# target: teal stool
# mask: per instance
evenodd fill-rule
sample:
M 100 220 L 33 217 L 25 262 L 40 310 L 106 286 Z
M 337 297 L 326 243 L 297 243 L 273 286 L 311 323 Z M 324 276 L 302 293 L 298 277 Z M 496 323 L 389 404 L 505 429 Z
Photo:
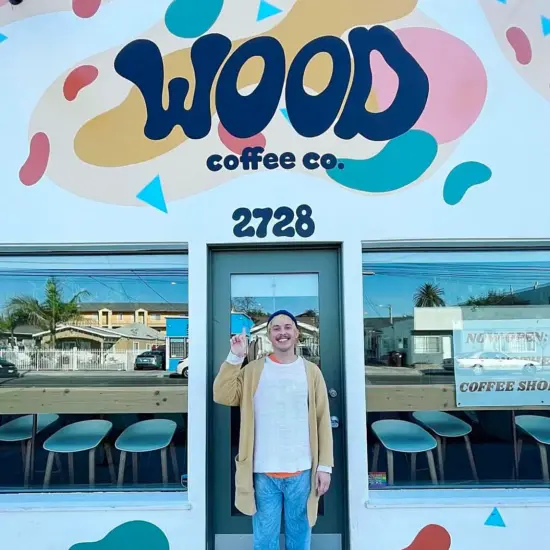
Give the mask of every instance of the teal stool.
M 31 456 L 31 449 L 33 430 L 33 415 L 27 415 L 15 419 L 1 426 L 0 427 L 0 441 L 5 442 L 21 442 L 21 451 L 24 469 L 24 486 L 28 488 L 30 474 Z M 49 427 L 59 419 L 58 414 L 39 414 L 37 417 L 37 425 L 36 434 L 37 434 Z
M 376 471 L 378 463 L 379 453 L 381 444 L 386 449 L 388 466 L 388 485 L 394 485 L 394 461 L 393 452 L 399 452 L 411 455 L 411 480 L 416 482 L 416 458 L 418 453 L 425 452 L 427 456 L 431 480 L 435 486 L 437 483 L 437 477 L 432 449 L 437 448 L 437 441 L 424 429 L 417 424 L 405 421 L 388 419 L 374 422 L 371 427 L 379 441 L 374 447 L 373 467 L 372 471 Z
M 549 469 L 546 445 L 550 445 L 550 418 L 536 415 L 520 415 L 515 417 L 515 423 L 521 434 L 526 435 L 535 440 L 539 449 L 540 454 L 543 479 L 546 483 L 550 482 Z M 517 461 L 519 467 L 523 442 L 523 438 L 519 436 L 518 443 L 518 454 Z
M 108 461 L 111 478 L 114 484 L 115 478 L 114 465 L 110 445 L 104 440 L 112 428 L 112 423 L 105 420 L 87 420 L 71 424 L 60 429 L 44 442 L 43 448 L 49 452 L 44 481 L 44 488 L 48 488 L 51 480 L 53 461 L 57 454 L 66 454 L 68 458 L 70 484 L 74 484 L 74 453 L 88 451 L 89 457 L 89 484 L 92 488 L 95 484 L 95 455 L 97 447 L 103 443 Z
M 174 421 L 166 419 L 152 419 L 139 422 L 127 428 L 116 440 L 115 447 L 121 451 L 118 478 L 118 487 L 123 486 L 127 453 L 132 453 L 133 473 L 133 483 L 138 484 L 138 454 L 148 452 L 161 451 L 161 458 L 162 480 L 164 487 L 168 484 L 167 449 L 170 448 L 172 464 L 177 483 L 178 481 L 178 469 L 176 451 L 173 440 L 177 425 Z
M 448 413 L 437 411 L 416 411 L 412 415 L 416 421 L 431 432 L 432 432 L 437 442 L 437 451 L 440 476 L 442 483 L 445 479 L 444 470 L 444 465 L 446 452 L 447 438 L 452 438 L 463 437 L 469 461 L 473 476 L 477 483 L 479 480 L 469 436 L 473 428 L 466 422 Z

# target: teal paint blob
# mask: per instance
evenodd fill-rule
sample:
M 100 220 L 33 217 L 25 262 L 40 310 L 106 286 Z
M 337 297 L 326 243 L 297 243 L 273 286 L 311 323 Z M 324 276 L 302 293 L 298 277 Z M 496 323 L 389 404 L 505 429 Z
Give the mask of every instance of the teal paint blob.
M 392 191 L 402 188 L 416 181 L 431 165 L 437 154 L 438 146 L 434 137 L 422 130 L 412 130 L 388 142 L 384 148 L 375 156 L 367 159 L 339 159 L 336 167 L 326 171 L 330 178 L 344 186 L 356 190 L 374 193 L 380 193 Z
M 481 184 L 489 180 L 492 175 L 492 171 L 485 165 L 478 162 L 470 161 L 457 165 L 449 174 L 445 182 L 443 194 L 444 201 L 450 205 L 456 205 L 462 200 L 469 188 L 473 186 Z
M 166 536 L 162 530 L 151 523 L 143 521 L 133 521 L 122 524 L 113 530 L 104 538 L 96 542 L 84 542 L 73 545 L 69 550 L 170 550 L 170 545 Z
M 160 178 L 158 175 L 139 192 L 136 197 L 147 204 L 167 214 L 168 212 Z
M 199 2 L 195 0 L 174 0 L 169 6 L 165 14 L 165 23 L 167 28 L 172 34 L 181 38 L 195 38 L 200 36 L 207 32 L 217 20 L 221 12 L 223 5 L 223 0 L 202 0 Z
M 270 17 L 277 15 L 283 11 L 279 8 L 269 3 L 264 0 L 260 0 L 257 16 L 257 21 L 261 21 Z
M 506 527 L 506 525 L 498 509 L 495 507 L 485 522 L 486 527 L 487 526 L 496 527 Z

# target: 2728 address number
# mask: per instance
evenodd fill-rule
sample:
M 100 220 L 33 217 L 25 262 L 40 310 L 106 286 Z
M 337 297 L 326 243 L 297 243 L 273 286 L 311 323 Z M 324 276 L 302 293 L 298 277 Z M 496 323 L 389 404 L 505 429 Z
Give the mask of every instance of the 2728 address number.
M 233 231 L 234 235 L 239 238 L 248 237 L 253 237 L 266 238 L 273 219 L 278 220 L 272 225 L 271 232 L 276 237 L 293 237 L 297 235 L 303 238 L 311 237 L 315 231 L 315 225 L 312 215 L 312 208 L 305 204 L 298 207 L 294 210 L 289 207 L 284 206 L 280 207 L 275 210 L 271 208 L 256 208 L 252 210 L 243 207 L 235 210 L 232 215 L 233 220 L 237 222 L 234 226 Z M 251 224 L 253 219 L 260 220 L 258 224 Z

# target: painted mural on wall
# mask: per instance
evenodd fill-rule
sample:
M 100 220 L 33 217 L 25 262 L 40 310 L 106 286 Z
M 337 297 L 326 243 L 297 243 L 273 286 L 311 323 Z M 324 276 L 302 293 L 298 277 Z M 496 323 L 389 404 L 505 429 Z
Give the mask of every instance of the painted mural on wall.
M 443 29 L 417 6 L 417 0 L 377 0 L 368 2 L 320 0 L 205 0 L 199 4 L 186 0 L 168 2 L 163 18 L 135 38 L 94 55 L 63 72 L 40 96 L 29 122 L 28 158 L 19 171 L 20 182 L 27 187 L 39 185 L 44 176 L 75 195 L 120 206 L 147 204 L 166 211 L 166 203 L 214 188 L 247 171 L 296 170 L 318 176 L 344 189 L 363 194 L 381 194 L 398 191 L 443 170 L 446 180 L 442 198 L 449 204 L 459 204 L 470 186 L 490 180 L 491 168 L 476 158 L 454 165 L 447 160 L 477 120 L 485 105 L 488 83 L 486 71 L 475 51 L 464 41 Z M 66 10 L 81 18 L 92 18 L 108 5 L 97 0 L 26 0 L 17 8 L 0 1 L 0 25 L 50 11 Z M 520 18 L 514 29 L 530 18 L 532 9 L 509 11 L 514 1 L 482 0 L 498 41 L 508 40 L 513 59 L 528 68 L 524 31 L 503 31 L 507 17 Z M 523 74 L 536 87 L 541 71 Z M 535 53 L 538 39 L 529 50 Z
M 101 540 L 94 542 L 84 542 L 73 545 L 69 550 L 170 550 L 170 544 L 164 532 L 154 524 L 144 521 L 132 521 L 120 525 L 111 531 Z M 452 546 L 452 537 L 446 528 L 437 524 L 429 524 L 418 531 L 409 545 L 405 548 L 395 550 L 450 550 Z M 496 507 L 484 524 L 489 527 L 506 527 L 499 512 Z
M 82 542 L 71 546 L 69 550 L 169 550 L 171 546 L 164 532 L 154 524 L 146 521 L 131 521 L 122 524 L 113 529 L 101 540 L 93 542 Z M 404 548 L 397 548 L 394 550 L 452 550 L 452 536 L 446 528 L 438 524 L 427 524 L 418 531 L 412 538 L 411 543 Z M 489 528 L 504 528 L 506 525 L 498 509 L 494 508 L 487 518 L 484 525 Z
M 20 213 L 37 216 L 45 200 L 55 197 L 49 219 L 73 225 L 75 241 L 112 240 L 110 227 L 92 228 L 95 216 L 119 216 L 120 240 L 165 240 L 166 228 L 191 217 L 187 206 L 203 197 L 226 197 L 232 181 L 254 190 L 274 174 L 281 183 L 301 181 L 307 189 L 290 208 L 308 203 L 312 184 L 319 184 L 319 201 L 314 206 L 317 219 L 326 219 L 324 197 L 337 192 L 343 205 L 370 210 L 370 218 L 355 227 L 370 237 L 385 222 L 383 212 L 412 208 L 417 212 L 406 235 L 417 238 L 526 237 L 545 236 L 543 201 L 529 201 L 545 193 L 546 157 L 541 145 L 547 141 L 550 86 L 546 73 L 550 27 L 550 0 L 374 0 L 370 2 L 317 0 L 205 0 L 199 6 L 189 0 L 24 0 L 18 5 L 0 0 L 0 64 L 11 106 L 0 109 L 5 134 L 0 137 L 4 200 L 15 203 L 5 241 L 36 240 Z M 59 241 L 59 227 L 51 225 L 42 236 L 46 242 Z M 531 211 L 529 224 L 519 224 L 514 205 Z M 520 200 L 505 202 L 525 177 Z M 397 227 L 380 238 L 403 238 L 403 231 Z M 462 220 L 466 212 L 476 218 L 476 230 Z M 215 212 L 227 219 L 240 204 L 227 204 L 228 212 Z M 160 226 L 134 228 L 144 217 Z M 492 210 L 484 207 L 497 194 L 499 204 Z M 189 240 L 195 218 L 182 229 Z M 89 230 L 81 224 L 77 211 L 83 210 Z M 514 226 L 510 232 L 502 220 L 510 216 Z M 261 207 L 261 196 L 246 206 Z
M 69 550 L 170 550 L 170 545 L 166 536 L 163 531 L 154 524 L 144 521 L 132 521 L 120 525 L 111 531 L 101 540 L 94 542 L 84 542 L 73 545 Z
M 550 91 L 547 59 L 550 54 L 550 43 L 548 37 L 550 33 L 550 3 L 545 0 L 541 1 L 525 0 L 479 0 L 486 15 L 499 46 L 502 52 L 514 68 L 528 84 L 546 99 L 550 99 Z

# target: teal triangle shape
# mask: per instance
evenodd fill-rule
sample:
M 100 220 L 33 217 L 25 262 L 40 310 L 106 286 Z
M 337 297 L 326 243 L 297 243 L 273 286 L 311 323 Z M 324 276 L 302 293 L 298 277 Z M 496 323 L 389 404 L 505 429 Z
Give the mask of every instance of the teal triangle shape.
M 550 18 L 544 17 L 546 16 L 541 16 L 541 21 L 542 31 L 544 36 L 548 36 L 550 33 Z
M 0 34 L 0 43 L 1 43 L 6 40 L 7 40 L 8 37 L 5 35 L 1 33 Z
M 506 4 L 507 2 L 507 0 L 496 0 L 503 4 Z
M 261 21 L 268 18 L 276 15 L 282 12 L 283 10 L 269 3 L 264 0 L 260 0 L 260 2 L 257 17 L 257 21 Z
M 485 523 L 486 526 L 501 527 L 506 527 L 506 526 L 502 517 L 500 513 L 496 507 L 495 507 L 487 519 Z
M 290 123 L 290 121 L 287 110 L 286 108 L 281 108 L 280 111 L 287 121 Z
M 136 197 L 143 202 L 165 213 L 168 213 L 161 182 L 158 175 L 139 192 Z

